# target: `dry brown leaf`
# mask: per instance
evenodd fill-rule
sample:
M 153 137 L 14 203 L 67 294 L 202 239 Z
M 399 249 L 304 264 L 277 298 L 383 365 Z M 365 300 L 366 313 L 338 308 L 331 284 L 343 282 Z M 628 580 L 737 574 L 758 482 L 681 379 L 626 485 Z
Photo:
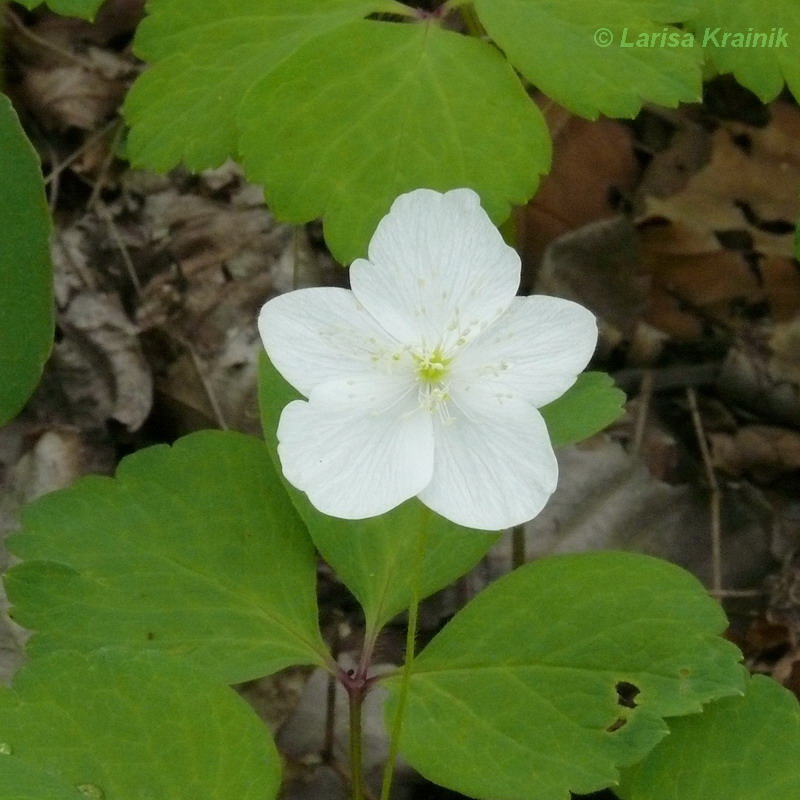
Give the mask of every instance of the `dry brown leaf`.
M 303 693 L 307 681 L 314 668 L 307 666 L 292 666 L 266 677 L 240 684 L 236 688 L 238 692 L 275 734 L 293 713 Z
M 772 121 L 766 128 L 761 129 L 735 122 L 725 122 L 711 134 L 711 158 L 708 164 L 691 176 L 682 190 L 667 197 L 645 195 L 642 218 L 659 218 L 681 223 L 702 232 L 745 230 L 753 236 L 753 248 L 761 253 L 790 254 L 792 226 L 800 210 L 800 140 L 796 135 L 798 111 L 778 101 L 771 107 Z
M 541 514 L 525 526 L 528 550 L 530 557 L 541 557 L 549 554 L 599 549 L 619 549 L 647 553 L 678 563 L 710 585 L 711 561 L 709 495 L 703 488 L 688 484 L 670 485 L 651 476 L 641 461 L 631 456 L 619 445 L 606 436 L 598 436 L 581 446 L 564 447 L 558 451 L 560 475 L 558 488 Z M 722 502 L 723 570 L 725 588 L 750 588 L 761 581 L 773 564 L 769 552 L 770 516 L 764 503 L 754 500 L 759 491 L 744 484 L 737 489 L 726 491 Z
M 789 383 L 800 388 L 800 315 L 786 323 L 775 326 L 769 340 L 769 369 L 771 374 L 776 381 Z
M 740 341 L 729 350 L 717 379 L 716 387 L 722 399 L 758 414 L 761 418 L 800 427 L 800 385 L 793 370 L 788 370 L 792 363 L 778 362 L 783 369 L 772 369 L 772 352 L 764 336 L 753 335 Z M 792 378 L 783 377 L 788 373 Z
M 616 328 L 622 335 L 631 336 L 645 306 L 649 281 L 640 274 L 635 232 L 626 217 L 617 216 L 587 224 L 560 237 L 546 249 L 536 285 L 536 291 L 575 300 L 586 306 L 604 322 Z
M 716 466 L 732 475 L 738 476 L 748 474 L 758 481 L 769 481 L 782 474 L 800 469 L 800 433 L 774 426 L 752 424 L 744 426 L 732 434 L 716 433 L 710 435 L 712 458 Z
M 26 105 L 35 115 L 44 127 L 59 131 L 75 128 L 86 131 L 91 131 L 114 114 L 126 91 L 126 83 L 105 78 L 98 73 L 86 70 L 78 66 L 68 65 L 45 70 L 31 68 L 26 71 L 20 93 Z
M 616 121 L 605 118 L 589 121 L 574 115 L 545 98 L 539 100 L 549 127 L 554 146 L 552 166 L 532 201 L 520 210 L 517 219 L 517 243 L 525 261 L 532 264 L 538 262 L 548 244 L 563 234 L 587 223 L 618 214 L 618 199 L 633 190 L 639 173 L 639 166 L 633 152 L 633 139 L 630 129 Z
M 669 155 L 654 159 L 648 179 L 643 182 L 643 212 L 638 216 L 643 268 L 652 278 L 652 292 L 646 320 L 675 339 L 690 340 L 706 335 L 717 326 L 728 335 L 755 322 L 786 322 L 800 314 L 800 270 L 792 252 L 794 224 L 800 212 L 800 140 L 796 135 L 800 125 L 800 111 L 778 101 L 770 107 L 771 121 L 764 129 L 726 120 L 709 136 L 710 158 L 707 164 L 680 182 L 682 189 L 672 194 L 664 194 L 660 185 Z
M 148 416 L 152 403 L 152 378 L 149 366 L 142 353 L 135 327 L 124 312 L 116 295 L 87 291 L 75 296 L 57 318 L 64 336 L 55 346 L 48 367 L 51 382 L 55 378 L 76 423 L 87 429 L 102 428 L 108 419 L 114 419 L 132 431 L 137 430 Z

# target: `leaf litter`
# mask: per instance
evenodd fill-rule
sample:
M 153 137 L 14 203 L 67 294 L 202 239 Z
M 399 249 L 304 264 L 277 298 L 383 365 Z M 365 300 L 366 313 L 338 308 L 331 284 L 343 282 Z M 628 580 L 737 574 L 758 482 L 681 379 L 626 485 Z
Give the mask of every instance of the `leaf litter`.
M 800 111 L 786 99 L 764 106 L 725 78 L 709 84 L 705 103 L 673 110 L 647 108 L 632 122 L 582 120 L 540 97 L 555 145 L 553 169 L 536 197 L 516 214 L 524 265 L 523 290 L 558 294 L 584 303 L 600 316 L 602 340 L 594 366 L 609 370 L 630 395 L 627 414 L 612 430 L 560 452 L 562 480 L 550 507 L 524 530 L 529 555 L 612 547 L 653 553 L 685 565 L 711 586 L 717 558 L 733 638 L 744 648 L 751 668 L 772 674 L 800 694 L 800 565 L 800 516 L 796 492 L 800 461 L 800 271 L 792 250 L 800 184 Z M 210 425 L 258 431 L 254 386 L 258 345 L 254 314 L 269 295 L 303 285 L 346 285 L 346 275 L 326 253 L 318 224 L 295 230 L 275 220 L 232 163 L 195 176 L 178 169 L 163 177 L 127 168 L 118 105 L 141 66 L 128 47 L 143 3 L 111 0 L 94 25 L 39 12 L 15 12 L 8 31 L 8 88 L 42 157 L 57 228 L 53 243 L 59 337 L 41 387 L 19 418 L 0 432 L 0 526 L 12 531 L 21 502 L 70 483 L 86 472 L 111 473 L 121 454 Z M 312 737 L 296 751 L 316 749 L 325 702 L 301 697 L 305 673 L 242 688 L 259 712 L 279 729 L 299 701 L 318 710 L 299 726 Z M 513 548 L 507 539 L 470 575 L 427 601 L 422 610 L 422 642 L 484 585 L 509 569 Z M 302 754 L 290 771 L 300 796 L 335 796 L 341 777 L 303 762 Z M 321 566 L 324 619 L 340 613 L 358 625 L 352 601 Z M 0 631 L 0 678 L 6 680 L 21 660 L 21 631 Z M 382 652 L 387 662 L 400 660 L 402 619 L 388 629 Z M 694 418 L 688 389 L 698 395 Z

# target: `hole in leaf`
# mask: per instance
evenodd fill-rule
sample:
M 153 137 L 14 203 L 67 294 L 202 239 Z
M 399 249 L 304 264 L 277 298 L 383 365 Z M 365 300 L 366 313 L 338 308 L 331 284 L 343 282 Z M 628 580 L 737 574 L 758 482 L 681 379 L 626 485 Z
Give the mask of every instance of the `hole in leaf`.
M 607 732 L 615 732 L 621 728 L 627 723 L 626 719 L 620 717 L 615 720 L 611 725 L 606 728 Z
M 625 681 L 621 681 L 617 683 L 615 688 L 618 696 L 617 703 L 621 706 L 632 709 L 638 707 L 634 699 L 640 692 L 639 688 L 633 684 Z

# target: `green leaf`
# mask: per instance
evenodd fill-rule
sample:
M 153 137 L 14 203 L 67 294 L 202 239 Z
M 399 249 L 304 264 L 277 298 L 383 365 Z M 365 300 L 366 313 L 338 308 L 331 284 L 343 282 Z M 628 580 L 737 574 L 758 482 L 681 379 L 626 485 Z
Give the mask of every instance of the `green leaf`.
M 525 566 L 498 580 L 460 611 L 414 661 L 400 749 L 412 765 L 431 780 L 473 797 L 497 800 L 566 800 L 569 790 L 586 793 L 609 786 L 618 779 L 617 768 L 639 761 L 668 731 L 662 718 L 699 711 L 702 703 L 741 691 L 745 676 L 736 647 L 716 635 L 726 627 L 724 614 L 694 577 L 673 565 L 644 555 L 603 552 L 551 557 Z M 386 681 L 392 694 L 386 714 L 390 720 L 396 712 L 399 677 Z
M 615 790 L 624 800 L 681 800 L 692 798 L 707 800 L 789 800 L 800 796 L 800 707 L 792 694 L 769 678 L 757 675 L 750 679 L 745 697 L 726 698 L 707 706 L 701 715 L 670 721 L 670 735 L 642 762 L 624 773 L 622 785 Z
M 561 397 L 540 409 L 545 421 L 554 446 L 561 446 L 583 440 L 606 427 L 622 414 L 625 394 L 614 386 L 613 380 L 604 372 L 588 372 L 580 374 L 575 384 Z
M 25 135 L 8 98 L 0 93 L 0 218 L 3 222 L 3 234 L 0 238 L 0 381 L 0 425 L 12 418 L 21 408 L 37 384 L 52 344 L 54 325 L 52 293 L 52 270 L 49 254 L 50 220 L 38 157 Z
M 432 21 L 413 24 L 357 21 L 307 43 L 253 88 L 239 110 L 243 166 L 251 180 L 264 184 L 267 201 L 276 214 L 299 223 L 323 215 L 326 240 L 335 256 L 344 263 L 364 254 L 374 229 L 399 194 L 423 186 L 441 191 L 465 186 L 477 190 L 488 213 L 497 223 L 509 216 L 511 205 L 525 203 L 535 191 L 538 175 L 549 167 L 551 144 L 544 120 L 504 58 L 491 44 L 441 29 Z
M 135 649 L 160 649 L 180 657 L 231 683 L 259 677 L 294 663 L 325 664 L 326 656 L 317 623 L 315 588 L 316 563 L 313 547 L 276 475 L 262 441 L 239 434 L 207 431 L 186 436 L 171 447 L 160 445 L 140 451 L 122 461 L 115 479 L 88 476 L 71 488 L 42 497 L 24 511 L 23 532 L 10 538 L 11 551 L 27 561 L 8 572 L 6 583 L 16 621 L 35 632 L 28 649 L 35 656 L 67 647 L 87 652 L 111 644 L 124 644 Z
M 800 6 L 795 2 L 764 3 L 759 0 L 696 0 L 700 10 L 690 24 L 707 59 L 720 72 L 732 72 L 739 83 L 757 94 L 762 101 L 769 102 L 781 92 L 786 81 L 796 98 L 800 96 Z M 765 34 L 764 39 L 750 39 L 748 44 L 748 34 Z M 740 45 L 732 36 L 741 33 Z
M 384 0 L 294 0 L 288 7 L 285 0 L 204 0 L 196 4 L 185 0 L 150 0 L 147 16 L 137 30 L 134 52 L 146 61 L 157 62 L 136 81 L 127 97 L 123 111 L 131 125 L 127 151 L 134 164 L 164 171 L 182 162 L 194 171 L 216 166 L 239 151 L 236 112 L 248 90 L 301 46 L 323 33 L 375 11 L 395 7 Z M 256 124 L 267 128 L 275 122 L 264 114 Z
M 346 520 L 330 517 L 317 511 L 302 492 L 295 489 L 284 480 L 287 490 L 320 552 L 365 609 L 368 637 L 378 632 L 392 617 L 408 608 L 412 594 L 409 582 L 418 534 L 422 525 L 428 525 L 427 547 L 422 566 L 420 594 L 424 597 L 449 584 L 475 566 L 497 540 L 499 534 L 482 532 L 460 527 L 434 514 L 414 498 L 384 515 L 362 520 Z M 276 468 L 280 472 L 276 433 L 279 417 L 284 407 L 291 401 L 301 397 L 282 377 L 262 351 L 259 367 L 259 398 L 265 439 Z
M 67 651 L 41 658 L 19 671 L 12 689 L 0 688 L 0 732 L 12 755 L 0 755 L 0 787 L 9 782 L 13 790 L 0 792 L 4 800 L 87 800 L 179 800 L 268 800 L 277 796 L 280 780 L 280 759 L 263 724 L 233 691 L 159 653 L 138 653 L 111 649 L 87 656 Z M 54 789 L 61 784 L 75 788 L 72 793 Z
M 663 34 L 681 36 L 686 33 L 666 24 L 683 21 L 693 10 L 692 5 L 659 0 L 475 0 L 475 8 L 488 33 L 522 74 L 551 98 L 576 113 L 592 119 L 601 114 L 617 117 L 634 117 L 646 100 L 668 106 L 700 100 L 702 51 L 697 47 L 629 46 L 641 35 Z M 600 46 L 604 32 L 613 39 L 608 46 Z
M 77 17 L 89 20 L 93 20 L 104 0 L 47 0 L 47 6 L 56 13 L 65 16 Z M 42 0 L 16 0 L 23 6 L 28 9 L 32 9 L 43 4 Z
M 36 767 L 16 759 L 0 756 L 4 759 L 0 763 L 0 796 L 5 800 L 87 800 L 84 796 L 76 789 L 63 781 Z

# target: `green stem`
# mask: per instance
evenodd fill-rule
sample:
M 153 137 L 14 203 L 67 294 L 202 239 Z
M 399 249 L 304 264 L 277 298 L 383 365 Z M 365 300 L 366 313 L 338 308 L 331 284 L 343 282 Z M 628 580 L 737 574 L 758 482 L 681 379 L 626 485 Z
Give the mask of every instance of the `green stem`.
M 452 11 L 460 8 L 467 4 L 471 4 L 473 0 L 448 0 L 440 7 L 439 13 L 443 16 L 445 16 Z
M 349 692 L 349 747 L 352 800 L 363 800 L 362 730 L 362 712 L 364 692 L 359 689 Z
M 512 532 L 512 568 L 515 569 L 525 564 L 527 560 L 525 529 L 523 525 L 518 525 L 513 527 Z
M 368 628 L 365 633 L 361 654 L 357 668 L 356 674 L 362 678 L 366 677 L 369 668 L 379 632 Z
M 460 7 L 460 12 L 463 19 L 469 35 L 475 38 L 481 38 L 486 34 L 476 12 L 472 4 Z
M 384 772 L 380 800 L 389 800 L 389 796 L 399 747 L 399 742 L 407 700 L 410 679 L 414 656 L 420 598 L 420 581 L 431 514 L 430 510 L 425 507 L 423 513 L 423 518 L 418 538 L 411 578 L 411 603 L 409 607 L 405 659 L 401 679 L 397 710 L 392 729 L 388 759 Z

